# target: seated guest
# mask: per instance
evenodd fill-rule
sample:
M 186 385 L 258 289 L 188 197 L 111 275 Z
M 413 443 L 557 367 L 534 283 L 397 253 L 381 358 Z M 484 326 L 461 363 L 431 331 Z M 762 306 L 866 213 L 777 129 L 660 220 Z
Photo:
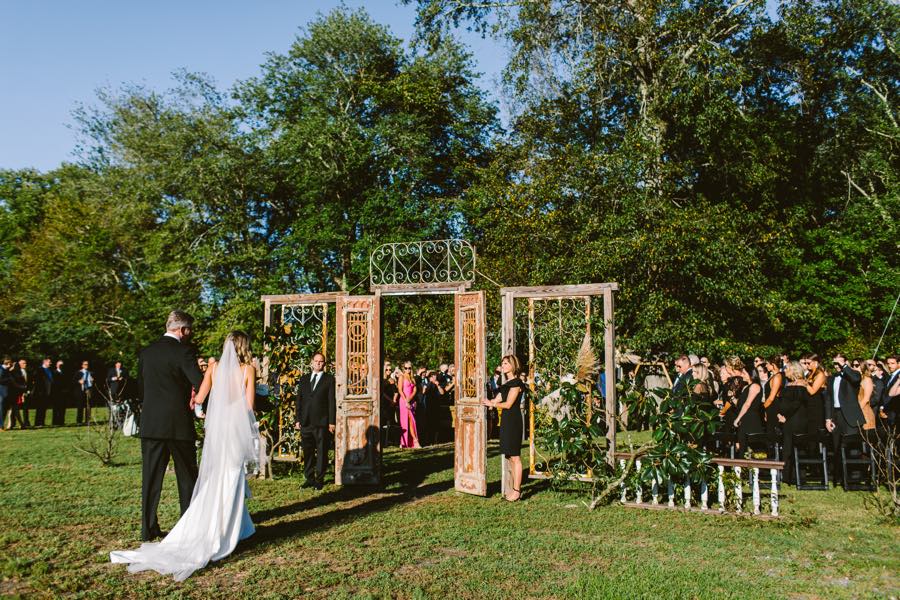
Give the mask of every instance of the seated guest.
M 793 465 L 793 435 L 807 432 L 807 408 L 809 395 L 802 367 L 798 361 L 792 361 L 784 367 L 784 376 L 788 382 L 783 388 L 778 404 L 777 421 L 781 424 L 783 453 L 785 464 L 783 473 L 786 483 L 795 483 L 795 471 Z
M 680 355 L 675 361 L 675 369 L 678 375 L 672 387 L 672 398 L 682 394 L 689 393 L 688 385 L 692 377 L 692 368 L 690 360 L 687 355 Z

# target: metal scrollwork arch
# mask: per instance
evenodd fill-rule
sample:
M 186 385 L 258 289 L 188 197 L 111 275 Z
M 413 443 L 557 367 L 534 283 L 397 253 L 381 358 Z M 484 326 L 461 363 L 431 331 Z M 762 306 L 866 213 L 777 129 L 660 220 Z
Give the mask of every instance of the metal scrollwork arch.
M 381 245 L 373 251 L 370 257 L 370 284 L 373 289 L 382 286 L 454 285 L 473 283 L 475 276 L 476 253 L 474 247 L 466 240 L 454 239 L 392 243 Z

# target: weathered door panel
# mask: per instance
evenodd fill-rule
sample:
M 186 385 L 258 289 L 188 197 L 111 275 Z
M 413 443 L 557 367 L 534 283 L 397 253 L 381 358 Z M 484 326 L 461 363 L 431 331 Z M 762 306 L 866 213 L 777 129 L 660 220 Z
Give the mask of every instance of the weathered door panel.
M 486 409 L 482 404 L 485 394 L 486 357 L 485 342 L 485 305 L 483 291 L 458 293 L 455 297 L 455 346 L 457 371 L 455 449 L 455 488 L 459 491 L 482 496 L 486 496 L 486 442 L 487 438 Z

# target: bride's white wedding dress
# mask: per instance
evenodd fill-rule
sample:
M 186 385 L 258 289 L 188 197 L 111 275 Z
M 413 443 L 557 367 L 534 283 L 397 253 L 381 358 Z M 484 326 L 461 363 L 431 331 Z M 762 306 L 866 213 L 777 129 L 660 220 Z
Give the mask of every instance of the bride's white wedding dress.
M 245 464 L 258 461 L 258 427 L 252 412 L 247 405 L 240 364 L 233 343 L 227 340 L 214 375 L 205 424 L 205 437 L 198 477 L 189 508 L 166 537 L 157 543 L 145 543 L 136 551 L 111 551 L 110 558 L 113 563 L 128 563 L 129 572 L 153 570 L 163 574 L 172 574 L 176 581 L 183 581 L 195 571 L 230 554 L 238 543 L 256 532 L 244 500 L 251 495 L 245 476 Z

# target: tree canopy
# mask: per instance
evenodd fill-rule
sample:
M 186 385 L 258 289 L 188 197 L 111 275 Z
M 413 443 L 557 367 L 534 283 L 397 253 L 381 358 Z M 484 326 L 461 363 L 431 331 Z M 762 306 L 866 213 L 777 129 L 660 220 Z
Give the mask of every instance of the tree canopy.
M 0 350 L 128 357 L 158 333 L 167 310 L 184 307 L 202 319 L 200 346 L 215 353 L 226 331 L 237 326 L 259 332 L 263 317 L 259 294 L 350 290 L 367 277 L 369 252 L 383 242 L 463 236 L 478 246 L 480 270 L 505 286 L 618 281 L 617 328 L 621 347 L 641 352 L 690 350 L 714 355 L 769 349 L 872 352 L 900 290 L 897 219 L 900 213 L 897 39 L 900 7 L 885 0 L 784 1 L 773 17 L 762 0 L 592 0 L 466 4 L 448 0 L 408 0 L 418 8 L 417 41 L 409 47 L 362 11 L 339 9 L 310 22 L 286 51 L 271 53 L 257 75 L 224 91 L 201 75 L 180 72 L 171 91 L 130 86 L 99 92 L 96 103 L 76 109 L 80 159 L 50 172 L 0 170 Z M 455 27 L 470 27 L 497 38 L 511 50 L 501 92 L 510 110 L 505 130 L 487 91 L 479 87 L 471 55 L 452 35 Z M 390 348 L 423 348 L 427 361 L 450 355 L 417 324 L 435 321 L 434 304 L 399 301 L 386 310 L 412 324 L 399 327 Z M 882 348 L 897 349 L 900 329 L 889 328 Z

